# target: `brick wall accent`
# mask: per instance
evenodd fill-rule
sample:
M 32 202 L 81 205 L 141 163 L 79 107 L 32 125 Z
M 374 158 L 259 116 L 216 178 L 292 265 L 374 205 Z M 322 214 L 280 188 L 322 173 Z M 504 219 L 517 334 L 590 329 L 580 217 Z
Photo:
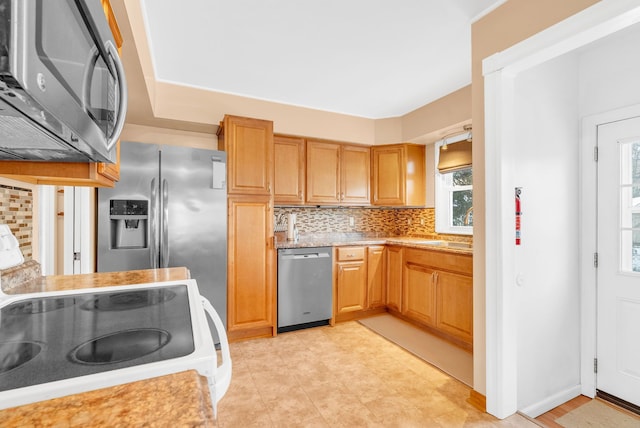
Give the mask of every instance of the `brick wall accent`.
M 31 260 L 33 255 L 33 249 L 32 245 L 33 241 L 33 190 L 13 186 L 9 186 L 0 184 L 0 223 L 7 224 L 20 243 L 20 248 L 23 253 L 25 261 Z

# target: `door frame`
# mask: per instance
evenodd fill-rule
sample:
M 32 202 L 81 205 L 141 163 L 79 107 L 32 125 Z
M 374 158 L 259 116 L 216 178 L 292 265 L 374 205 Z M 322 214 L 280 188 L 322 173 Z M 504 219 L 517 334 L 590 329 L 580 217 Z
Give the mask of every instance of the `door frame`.
M 95 212 L 93 208 L 95 189 L 87 187 L 78 187 L 64 186 L 64 236 L 56 239 L 63 239 L 63 248 L 64 272 L 59 274 L 69 275 L 94 272 L 95 259 L 94 242 L 94 232 Z M 55 202 L 56 194 L 54 185 L 40 185 L 37 190 L 40 198 L 39 211 L 40 220 L 39 229 L 39 251 L 42 259 L 41 264 L 43 275 L 53 275 L 55 268 L 53 255 L 56 250 L 55 233 L 57 215 Z M 80 260 L 73 261 L 75 252 L 80 253 Z
M 640 22 L 640 7 L 636 0 L 600 1 L 599 2 L 559 23 L 507 49 L 483 60 L 483 73 L 485 84 L 485 170 L 496 172 L 485 176 L 486 219 L 485 234 L 485 251 L 487 255 L 484 278 L 486 301 L 485 313 L 486 355 L 486 388 L 487 412 L 501 418 L 506 418 L 517 411 L 517 331 L 516 294 L 513 288 L 515 257 L 510 250 L 513 232 L 513 191 L 514 173 L 512 165 L 513 154 L 508 142 L 518 137 L 514 124 L 514 81 L 520 73 Z M 594 290 L 588 290 L 588 276 L 593 274 L 582 272 L 581 330 L 581 374 L 583 386 L 578 386 L 576 390 L 590 396 L 595 389 L 595 378 L 593 372 L 593 356 L 595 352 L 595 297 Z M 595 227 L 591 231 L 593 242 L 589 243 L 587 234 L 582 244 L 580 259 L 581 266 L 586 270 L 589 262 L 593 271 L 593 254 L 595 246 Z M 554 407 L 572 398 L 562 394 L 550 398 L 544 405 Z M 589 151 L 580 154 L 581 167 L 589 168 L 583 158 L 588 156 Z M 590 219 L 581 215 L 581 226 L 586 228 Z M 581 186 L 586 186 L 589 176 L 584 176 Z M 475 354 L 474 359 L 478 362 L 483 357 Z M 580 203 L 589 204 L 588 198 Z
M 597 355 L 597 272 L 594 266 L 593 256 L 597 249 L 597 164 L 594 160 L 594 149 L 598 144 L 597 136 L 598 126 L 618 121 L 640 116 L 640 104 L 637 104 L 585 117 L 582 124 L 582 136 L 580 145 L 581 159 L 581 210 L 582 214 L 581 231 L 582 239 L 581 270 L 582 339 L 581 346 L 581 380 L 582 394 L 592 397 L 596 395 L 597 383 L 597 375 L 594 371 L 594 361 Z

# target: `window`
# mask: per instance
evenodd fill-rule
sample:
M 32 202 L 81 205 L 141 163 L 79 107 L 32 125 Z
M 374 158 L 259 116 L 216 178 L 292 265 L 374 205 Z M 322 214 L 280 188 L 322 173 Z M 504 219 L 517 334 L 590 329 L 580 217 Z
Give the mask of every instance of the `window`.
M 620 164 L 621 168 L 620 185 L 620 246 L 620 254 L 621 270 L 625 272 L 640 272 L 640 142 L 636 141 L 624 142 L 620 144 Z
M 436 232 L 440 233 L 473 235 L 473 200 L 472 177 L 472 168 L 470 167 L 447 173 L 439 173 L 437 167 L 439 150 L 443 143 L 441 140 L 435 144 L 436 157 L 435 162 L 436 167 L 435 170 L 435 192 Z

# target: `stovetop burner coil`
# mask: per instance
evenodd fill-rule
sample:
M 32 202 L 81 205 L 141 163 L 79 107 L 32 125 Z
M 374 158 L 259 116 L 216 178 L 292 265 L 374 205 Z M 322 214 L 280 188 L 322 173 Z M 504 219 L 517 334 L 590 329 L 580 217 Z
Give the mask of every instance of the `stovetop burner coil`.
M 164 289 L 151 289 L 147 290 L 139 290 L 115 293 L 111 293 L 100 296 L 82 305 L 81 308 L 85 310 L 108 311 L 118 311 L 136 309 L 160 304 L 172 300 L 176 295 L 173 291 Z
M 17 341 L 15 342 L 4 342 L 0 343 L 0 374 L 2 374 L 19 367 L 30 361 L 38 355 L 42 349 L 42 345 L 32 341 Z
M 72 297 L 63 297 L 59 298 L 35 298 L 20 302 L 14 303 L 2 309 L 3 314 L 12 315 L 31 315 L 53 311 L 65 308 L 73 305 L 76 303 L 76 299 Z
M 82 364 L 111 364 L 126 361 L 145 356 L 162 348 L 170 341 L 171 335 L 166 331 L 161 329 L 149 328 L 135 329 L 121 331 L 102 336 L 91 340 L 84 343 L 75 348 L 69 355 L 70 359 L 74 362 Z

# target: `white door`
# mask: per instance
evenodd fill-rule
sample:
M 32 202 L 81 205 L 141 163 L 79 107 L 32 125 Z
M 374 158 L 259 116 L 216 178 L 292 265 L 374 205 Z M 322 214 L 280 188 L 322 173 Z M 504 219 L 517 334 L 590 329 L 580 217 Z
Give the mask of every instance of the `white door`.
M 66 275 L 73 274 L 90 273 L 94 272 L 93 254 L 91 247 L 93 241 L 92 234 L 92 225 L 94 221 L 91 214 L 91 208 L 92 200 L 91 193 L 96 191 L 87 187 L 76 187 L 66 186 L 64 190 L 64 273 Z
M 597 356 L 598 366 L 596 383 L 597 389 L 640 406 L 640 116 L 598 126 L 597 250 L 598 256 L 597 283 Z

